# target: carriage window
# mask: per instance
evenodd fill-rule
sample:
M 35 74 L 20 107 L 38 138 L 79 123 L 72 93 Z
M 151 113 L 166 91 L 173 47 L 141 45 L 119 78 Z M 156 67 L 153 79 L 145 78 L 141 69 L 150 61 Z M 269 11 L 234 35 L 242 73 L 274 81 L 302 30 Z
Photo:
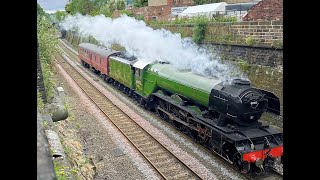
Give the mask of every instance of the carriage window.
M 140 75 L 141 71 L 141 70 L 137 68 L 136 69 L 135 74 L 137 77 L 141 77 L 141 73 Z
M 97 63 L 98 61 L 100 65 L 101 63 L 101 61 L 100 56 L 95 57 L 97 58 Z

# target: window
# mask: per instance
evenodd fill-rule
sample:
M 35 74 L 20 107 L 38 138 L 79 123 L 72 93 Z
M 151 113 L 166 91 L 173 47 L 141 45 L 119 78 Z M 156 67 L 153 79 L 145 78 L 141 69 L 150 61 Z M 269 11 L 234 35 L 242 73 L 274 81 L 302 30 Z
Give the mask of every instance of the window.
M 136 68 L 135 74 L 137 77 L 141 77 L 140 71 L 142 71 L 140 69 Z

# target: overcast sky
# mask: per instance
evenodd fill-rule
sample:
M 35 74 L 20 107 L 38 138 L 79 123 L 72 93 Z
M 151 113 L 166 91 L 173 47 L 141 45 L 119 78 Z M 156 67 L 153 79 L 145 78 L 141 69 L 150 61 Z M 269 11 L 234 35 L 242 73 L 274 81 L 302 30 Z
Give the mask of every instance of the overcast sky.
M 59 10 L 64 10 L 65 5 L 67 4 L 69 0 L 37 0 L 37 3 L 47 12 L 53 12 Z

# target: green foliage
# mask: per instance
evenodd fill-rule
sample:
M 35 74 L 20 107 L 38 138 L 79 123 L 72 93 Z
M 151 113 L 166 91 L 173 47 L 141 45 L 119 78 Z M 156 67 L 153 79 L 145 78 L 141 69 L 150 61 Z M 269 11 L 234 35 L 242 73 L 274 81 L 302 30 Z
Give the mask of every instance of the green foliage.
M 41 97 L 41 93 L 39 92 L 37 92 L 37 108 L 41 110 L 44 109 L 44 104 Z
M 89 0 L 71 0 L 65 7 L 65 11 L 73 15 L 77 13 L 81 13 L 83 15 L 90 14 L 95 11 L 95 9 L 94 2 Z
M 40 16 L 44 16 L 46 14 L 42 7 L 37 3 L 37 15 Z
M 138 15 L 134 17 L 138 20 L 140 20 L 144 21 L 144 15 Z
M 120 14 L 125 14 L 130 17 L 134 17 L 134 15 L 132 11 L 124 10 L 120 10 Z
M 217 16 L 219 17 L 214 17 L 209 21 L 214 22 L 237 22 L 237 17 L 233 16 Z
M 94 6 L 99 7 L 108 3 L 110 0 L 94 0 L 93 2 Z
M 249 46 L 251 46 L 255 43 L 255 39 L 253 37 L 249 36 L 245 39 L 245 43 Z
M 43 126 L 45 130 L 47 130 L 49 125 L 47 120 L 44 120 L 43 122 Z M 52 154 L 52 153 L 51 152 L 51 154 Z
M 190 22 L 190 19 L 178 18 L 174 19 L 176 20 L 169 22 L 172 24 L 182 24 Z
M 125 8 L 125 4 L 124 0 L 120 0 L 116 1 L 116 9 L 119 10 L 124 10 Z
M 199 43 L 200 43 L 204 40 L 205 34 L 205 29 L 208 23 L 208 19 L 205 17 L 197 17 L 199 18 L 195 19 L 195 26 L 193 30 L 194 32 L 192 37 L 194 42 Z
M 148 5 L 148 0 L 133 0 L 133 6 L 136 7 L 144 7 Z
M 109 1 L 103 5 L 99 6 L 99 7 L 96 13 L 92 14 L 95 15 L 102 14 L 106 16 L 107 17 L 112 17 L 113 12 L 118 8 L 117 6 L 118 4 L 113 0 L 111 0 Z M 121 5 L 120 7 L 121 3 L 119 6 L 121 9 Z
M 249 63 L 247 61 L 240 59 L 238 62 L 239 67 L 242 72 L 248 71 L 250 67 Z
M 49 99 L 52 95 L 54 85 L 52 69 L 51 67 L 53 55 L 58 51 L 57 46 L 58 42 L 56 34 L 58 33 L 56 29 L 52 25 L 49 21 L 49 20 L 50 19 L 45 16 L 38 15 L 37 24 L 37 29 L 38 41 L 39 47 L 38 47 L 40 62 L 41 60 L 42 71 L 45 85 L 48 97 Z
M 54 164 L 54 169 L 56 176 L 57 180 L 67 180 L 69 179 L 68 174 L 65 170 L 66 167 L 62 165 L 61 165 L 58 163 L 54 161 L 53 160 Z
M 72 168 L 70 171 L 72 174 L 77 175 L 79 172 L 80 171 L 76 168 Z
M 277 48 L 283 48 L 283 40 L 277 40 L 271 43 L 273 44 L 270 46 Z
M 69 3 L 65 5 L 65 10 L 67 13 L 72 14 L 73 8 L 73 7 L 70 1 L 69 2 Z
M 61 21 L 66 17 L 67 13 L 64 11 L 57 11 L 55 14 L 55 16 L 56 20 Z
M 195 5 L 209 4 L 214 3 L 222 2 L 224 0 L 194 0 Z
M 110 5 L 108 4 L 106 4 L 102 6 L 101 7 L 98 12 L 98 13 L 94 15 L 102 14 L 106 16 L 107 17 L 111 17 L 112 16 L 112 12 L 113 12 L 111 8 L 110 10 Z

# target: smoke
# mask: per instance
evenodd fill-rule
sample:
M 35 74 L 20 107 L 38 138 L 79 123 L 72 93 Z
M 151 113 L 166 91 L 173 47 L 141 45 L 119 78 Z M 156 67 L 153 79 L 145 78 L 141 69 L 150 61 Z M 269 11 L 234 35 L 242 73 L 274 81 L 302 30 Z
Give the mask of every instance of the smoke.
M 177 69 L 190 69 L 195 73 L 204 76 L 211 77 L 215 77 L 225 82 L 229 82 L 233 79 L 238 78 L 247 79 L 234 67 L 232 65 L 222 64 L 218 55 L 214 53 L 208 53 L 205 49 L 201 48 L 189 38 L 182 38 L 179 33 L 174 34 L 167 30 L 163 29 L 154 30 L 146 25 L 144 21 L 139 21 L 133 18 L 123 15 L 116 19 L 106 18 L 104 15 L 92 16 L 76 14 L 75 16 L 67 16 L 64 21 L 59 24 L 66 30 L 75 30 L 83 37 L 88 36 L 92 36 L 104 46 L 109 47 L 114 43 L 120 44 L 121 46 L 125 47 L 128 53 L 146 61 L 167 61 L 174 65 Z

